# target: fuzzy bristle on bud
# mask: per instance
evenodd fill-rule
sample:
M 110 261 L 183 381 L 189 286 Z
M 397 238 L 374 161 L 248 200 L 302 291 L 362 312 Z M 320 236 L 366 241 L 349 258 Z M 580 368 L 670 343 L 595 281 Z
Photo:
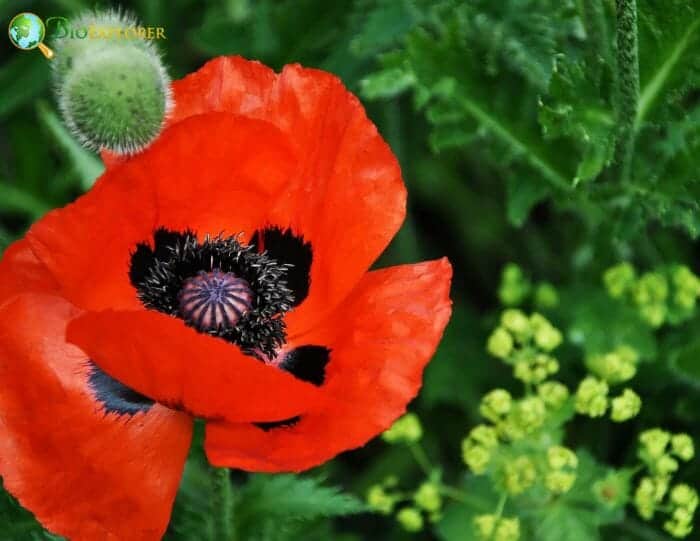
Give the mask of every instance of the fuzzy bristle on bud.
M 132 154 L 143 149 L 157 137 L 172 106 L 170 82 L 159 55 L 152 43 L 138 37 L 138 32 L 128 32 L 138 27 L 136 20 L 117 12 L 110 11 L 85 14 L 72 21 L 70 26 L 89 30 L 86 39 L 57 39 L 55 43 L 56 59 L 53 69 L 56 90 L 61 111 L 67 125 L 83 145 L 94 150 L 106 149 L 119 154 Z

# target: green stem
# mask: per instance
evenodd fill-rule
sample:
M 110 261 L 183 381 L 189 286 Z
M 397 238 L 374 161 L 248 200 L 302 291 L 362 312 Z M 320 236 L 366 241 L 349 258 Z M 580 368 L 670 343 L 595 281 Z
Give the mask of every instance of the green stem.
M 618 137 L 617 156 L 622 168 L 621 173 L 621 181 L 626 182 L 629 178 L 631 163 L 634 150 L 635 126 L 640 97 L 637 21 L 637 11 L 636 0 L 616 0 L 617 67 L 619 90 L 618 121 Z
M 433 472 L 433 468 L 429 458 L 426 453 L 422 447 L 419 443 L 410 443 L 409 446 L 410 451 L 416 461 L 426 475 L 430 476 Z
M 508 493 L 503 493 L 500 497 L 497 507 L 495 515 L 500 518 L 501 517 L 508 497 Z
M 228 468 L 215 468 L 212 472 L 212 485 L 213 489 L 212 498 L 212 513 L 214 517 L 214 528 L 212 541 L 234 541 L 233 528 L 233 497 L 232 486 L 230 478 L 230 472 Z

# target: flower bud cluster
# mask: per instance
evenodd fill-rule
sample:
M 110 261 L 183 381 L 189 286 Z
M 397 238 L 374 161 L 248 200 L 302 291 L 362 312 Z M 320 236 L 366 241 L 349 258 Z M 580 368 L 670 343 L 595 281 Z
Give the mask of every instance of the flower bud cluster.
M 534 313 L 529 317 L 521 311 L 516 309 L 507 309 L 501 315 L 500 324 L 489 337 L 487 343 L 487 352 L 513 366 L 514 377 L 528 384 L 538 384 L 544 381 L 559 370 L 559 362 L 549 353 L 561 344 L 563 338 L 561 332 L 539 313 Z
M 386 431 L 382 434 L 382 438 L 388 443 L 401 443 L 407 444 L 419 442 L 422 437 L 423 430 L 418 416 L 412 413 L 408 413 L 400 418 Z
M 657 328 L 666 323 L 674 325 L 687 320 L 693 315 L 700 292 L 700 279 L 685 265 L 670 265 L 660 267 L 654 271 L 647 272 L 638 277 L 634 267 L 628 263 L 622 263 L 608 269 L 604 274 L 603 279 L 610 297 L 626 300 L 637 309 L 640 316 L 649 326 Z
M 520 526 L 519 519 L 515 517 L 511 518 L 504 517 L 493 514 L 478 515 L 474 519 L 474 528 L 477 535 L 477 539 L 484 541 L 518 541 L 520 538 Z
M 397 488 L 398 480 L 394 477 L 389 477 L 382 483 L 371 486 L 366 495 L 366 502 L 373 511 L 385 515 L 391 515 L 399 506 L 404 505 L 396 513 L 396 519 L 403 529 L 410 532 L 416 532 L 423 529 L 426 519 L 430 522 L 436 522 L 440 520 L 443 503 L 440 484 L 433 480 L 428 480 L 422 483 L 412 495 L 400 492 Z
M 522 269 L 517 265 L 510 263 L 502 269 L 501 279 L 498 294 L 499 299 L 502 305 L 512 307 L 521 305 L 531 297 L 534 304 L 538 309 L 545 310 L 555 308 L 559 303 L 559 295 L 555 287 L 550 282 L 539 282 L 536 286 L 526 277 Z
M 640 516 L 650 521 L 658 510 L 669 512 L 669 517 L 664 524 L 666 531 L 676 538 L 688 537 L 692 530 L 693 517 L 698 505 L 698 495 L 696 490 L 685 484 L 678 484 L 669 490 L 673 475 L 679 467 L 678 461 L 691 461 L 694 456 L 694 444 L 689 435 L 683 433 L 673 434 L 659 428 L 643 431 L 639 438 L 640 445 L 638 454 L 647 470 L 647 475 L 641 478 L 634 494 L 634 503 Z M 662 504 L 666 498 L 666 505 Z
M 547 462 L 548 470 L 545 476 L 545 485 L 549 491 L 555 494 L 562 494 L 568 492 L 572 487 L 576 480 L 576 471 L 578 467 L 578 456 L 571 450 L 562 446 L 553 446 L 548 449 L 547 454 Z

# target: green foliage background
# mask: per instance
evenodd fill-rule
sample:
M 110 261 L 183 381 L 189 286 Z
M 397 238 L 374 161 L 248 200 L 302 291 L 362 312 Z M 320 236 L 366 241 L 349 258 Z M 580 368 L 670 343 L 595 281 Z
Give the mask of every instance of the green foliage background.
M 448 255 L 455 268 L 454 315 L 442 345 L 426 373 L 424 390 L 411 408 L 424 420 L 426 448 L 452 484 L 464 484 L 470 501 L 449 506 L 441 523 L 420 534 L 406 534 L 392 519 L 365 513 L 356 497 L 390 474 L 410 488 L 423 478 L 407 450 L 377 440 L 302 477 L 233 474 L 239 539 L 261 540 L 470 539 L 468 522 L 475 512 L 491 512 L 496 505 L 487 487 L 465 476 L 459 445 L 469 428 L 479 422 L 478 401 L 492 387 L 510 385 L 508 371 L 485 353 L 484 343 L 497 318 L 499 273 L 505 262 L 518 262 L 535 281 L 547 280 L 559 287 L 562 301 L 552 317 L 568 338 L 562 358 L 563 378 L 573 385 L 584 374 L 583 357 L 624 340 L 634 344 L 645 358 L 636 386 L 645 403 L 641 415 L 623 426 L 577 419 L 567 427 L 566 445 L 589 451 L 591 476 L 603 464 L 617 467 L 634 459 L 637 432 L 653 425 L 700 435 L 700 319 L 694 317 L 672 331 L 652 332 L 630 313 L 612 309 L 600 282 L 603 270 L 626 259 L 644 271 L 669 263 L 683 263 L 698 272 L 700 224 L 700 2 L 696 0 L 639 0 L 640 110 L 632 122 L 637 135 L 628 173 L 614 152 L 622 108 L 617 74 L 612 0 L 256 0 L 136 0 L 120 4 L 136 12 L 146 24 L 166 27 L 167 41 L 160 44 L 172 77 L 181 77 L 217 54 L 240 54 L 278 68 L 293 61 L 334 72 L 357 94 L 400 160 L 410 197 L 407 222 L 378 264 L 387 265 Z M 0 250 L 49 209 L 66 204 L 88 188 L 102 167 L 96 157 L 82 150 L 65 132 L 51 94 L 48 65 L 38 52 L 18 52 L 6 40 L 0 49 Z M 544 509 L 537 540 L 662 540 L 660 527 L 641 522 L 631 508 L 610 527 L 587 493 L 580 493 L 577 511 L 561 507 Z M 199 446 L 194 445 L 166 539 L 210 539 L 209 476 Z M 7 494 L 0 494 L 0 538 L 5 539 L 49 539 Z M 94 4 L 83 0 L 1 1 L 0 16 L 3 26 L 19 11 L 68 16 Z M 700 485 L 698 462 L 685 467 L 681 478 L 696 487 Z

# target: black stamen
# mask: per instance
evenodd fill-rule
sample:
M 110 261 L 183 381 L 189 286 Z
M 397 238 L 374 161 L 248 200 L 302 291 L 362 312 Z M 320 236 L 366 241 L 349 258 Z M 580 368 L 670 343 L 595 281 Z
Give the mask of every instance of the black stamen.
M 308 295 L 310 284 L 310 272 L 313 256 L 311 244 L 304 241 L 303 237 L 295 235 L 290 228 L 283 230 L 278 227 L 270 227 L 257 232 L 252 236 L 251 245 L 257 246 L 260 252 L 264 252 L 277 261 L 291 266 L 287 273 L 287 283 L 294 295 L 294 301 L 293 306 L 298 306 Z
M 287 275 L 291 267 L 257 251 L 253 246 L 242 246 L 236 237 L 208 237 L 200 243 L 195 234 L 189 231 L 178 233 L 160 229 L 155 232 L 153 244 L 140 243 L 131 257 L 130 278 L 137 290 L 138 296 L 145 306 L 181 318 L 199 331 L 214 335 L 241 346 L 248 353 L 271 358 L 286 339 L 286 330 L 282 315 L 292 307 L 295 301 L 292 292 L 287 285 Z

